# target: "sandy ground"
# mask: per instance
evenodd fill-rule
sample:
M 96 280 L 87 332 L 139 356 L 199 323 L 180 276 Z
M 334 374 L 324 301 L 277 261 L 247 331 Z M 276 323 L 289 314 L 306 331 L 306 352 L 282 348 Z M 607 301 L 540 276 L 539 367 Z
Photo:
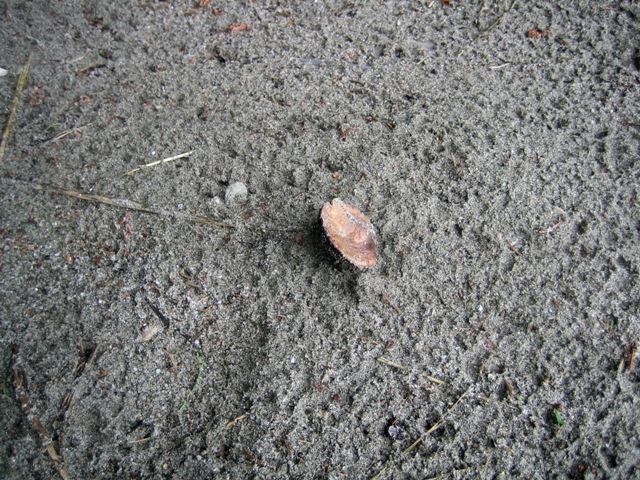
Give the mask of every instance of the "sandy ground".
M 639 301 L 640 7 L 637 2 L 550 1 L 242 2 L 145 1 L 138 2 L 83 0 L 32 2 L 0 1 L 0 89 L 3 125 L 7 122 L 21 67 L 33 58 L 0 168 L 1 434 L 0 473 L 8 479 L 393 478 L 640 478 Z M 323 243 L 317 223 L 320 206 L 337 196 L 365 211 L 378 231 L 380 262 L 363 272 L 336 261 Z M 138 166 L 190 152 L 189 156 L 124 175 Z M 235 181 L 247 186 L 247 196 L 226 197 Z

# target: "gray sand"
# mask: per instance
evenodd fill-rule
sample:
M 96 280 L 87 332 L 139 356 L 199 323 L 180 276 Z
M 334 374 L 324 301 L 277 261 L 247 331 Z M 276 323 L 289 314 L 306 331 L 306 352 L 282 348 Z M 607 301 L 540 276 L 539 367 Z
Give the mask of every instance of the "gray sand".
M 631 361 L 640 337 L 640 191 L 640 7 L 637 2 L 413 1 L 399 2 L 212 2 L 199 10 L 195 1 L 102 1 L 28 2 L 0 1 L 0 65 L 10 73 L 0 79 L 2 126 L 8 117 L 20 68 L 34 55 L 1 168 L 1 473 L 9 479 L 94 478 L 385 478 L 640 478 L 640 361 Z M 316 218 L 323 202 L 337 196 L 361 209 L 377 227 L 380 262 L 363 272 L 334 259 L 321 237 Z M 118 202 L 107 204 L 48 191 L 43 186 L 101 196 Z M 124 175 L 135 167 L 191 151 L 190 156 Z M 228 186 L 241 181 L 248 192 L 226 199 Z M 49 449 L 32 424 L 35 415 L 52 443 Z M 191 216 L 211 217 L 229 226 L 193 222 Z M 20 392 L 30 401 L 23 409 Z

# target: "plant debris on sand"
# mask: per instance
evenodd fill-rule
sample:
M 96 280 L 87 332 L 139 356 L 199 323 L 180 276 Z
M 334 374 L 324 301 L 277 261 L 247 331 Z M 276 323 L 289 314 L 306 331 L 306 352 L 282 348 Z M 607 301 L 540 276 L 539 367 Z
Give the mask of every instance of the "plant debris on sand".
M 0 211 L 1 402 L 0 471 L 6 479 L 411 478 L 639 478 L 640 449 L 639 287 L 640 233 L 638 172 L 640 83 L 638 2 L 455 1 L 335 2 L 96 1 L 32 2 L 9 0 L 0 5 L 1 112 Z M 328 255 L 317 220 L 320 207 L 334 197 L 360 208 L 376 228 L 376 268 L 351 270 Z

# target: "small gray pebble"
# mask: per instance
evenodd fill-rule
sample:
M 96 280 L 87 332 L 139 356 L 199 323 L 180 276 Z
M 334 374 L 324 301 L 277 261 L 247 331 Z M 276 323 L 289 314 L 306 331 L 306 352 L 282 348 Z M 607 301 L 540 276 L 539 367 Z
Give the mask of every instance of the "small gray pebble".
M 228 186 L 225 193 L 225 201 L 228 203 L 240 202 L 246 200 L 248 193 L 247 188 L 244 183 L 240 182 L 235 182 Z
M 403 439 L 404 438 L 404 434 L 403 429 L 395 425 L 391 425 L 388 429 L 388 432 L 391 437 L 394 440 L 398 441 Z

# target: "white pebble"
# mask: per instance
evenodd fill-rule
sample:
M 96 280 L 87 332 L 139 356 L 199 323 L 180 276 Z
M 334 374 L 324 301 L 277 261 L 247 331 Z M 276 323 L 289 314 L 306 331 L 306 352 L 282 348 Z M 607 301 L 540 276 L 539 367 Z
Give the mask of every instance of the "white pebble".
M 225 199 L 227 203 L 240 202 L 246 200 L 248 193 L 247 188 L 244 183 L 240 182 L 235 182 L 230 185 L 226 190 L 225 195 Z
M 160 330 L 158 326 L 156 325 L 150 325 L 142 330 L 140 337 L 142 341 L 147 342 L 151 340 L 159 331 Z

